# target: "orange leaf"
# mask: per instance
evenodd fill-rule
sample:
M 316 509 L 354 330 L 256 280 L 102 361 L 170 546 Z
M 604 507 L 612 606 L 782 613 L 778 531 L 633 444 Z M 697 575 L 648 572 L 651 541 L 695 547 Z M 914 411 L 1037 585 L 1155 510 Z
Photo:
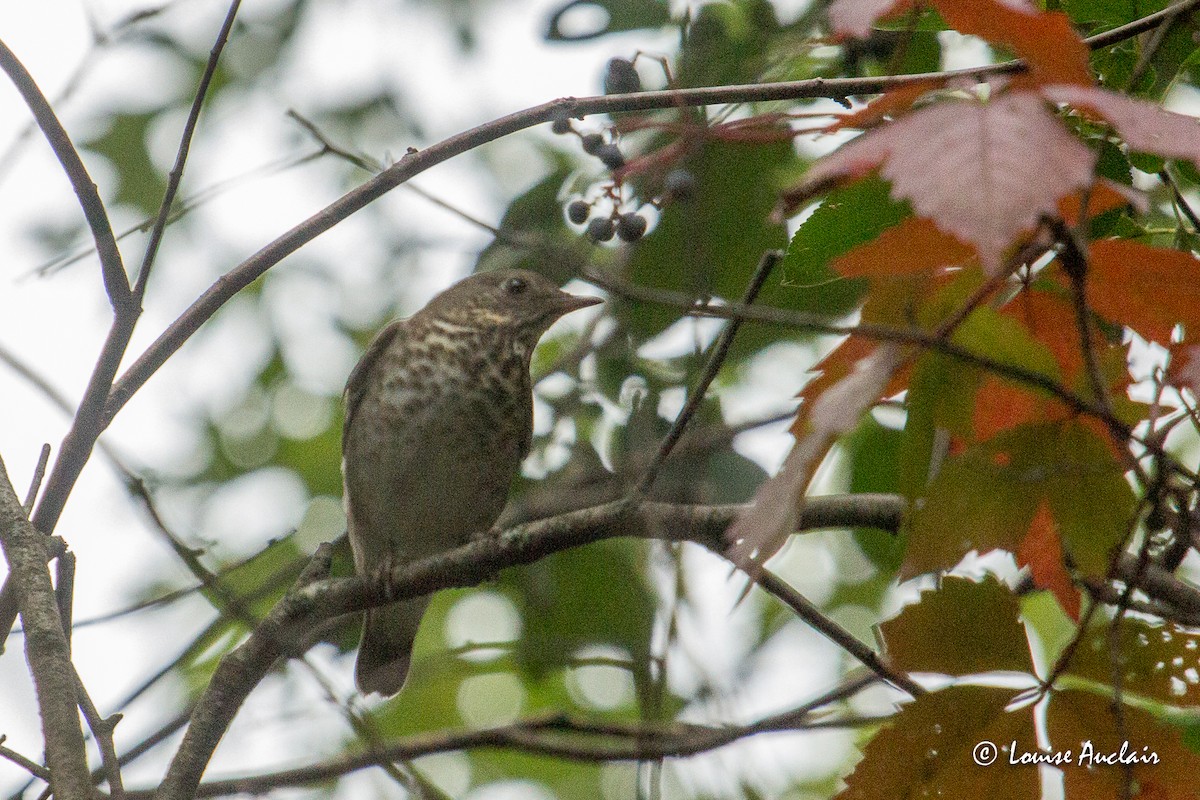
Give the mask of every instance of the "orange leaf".
M 1036 83 L 1059 83 L 1089 86 L 1093 83 L 1089 67 L 1089 49 L 1073 29 L 1067 16 L 1057 12 L 1046 13 L 1020 0 L 932 0 L 932 4 L 951 27 L 965 34 L 972 34 L 1009 47 L 1028 62 L 1030 69 L 1029 81 Z M 913 0 L 836 0 L 828 7 L 828 17 L 836 33 L 861 38 L 868 36 L 873 23 L 880 18 L 893 18 L 913 8 Z
M 1069 17 L 1059 12 L 1043 13 L 1016 3 L 993 0 L 933 0 L 933 4 L 951 27 L 963 33 L 977 35 L 989 41 L 1006 45 L 1028 62 L 1032 82 L 1092 85 L 1089 49 L 1071 25 Z
M 1081 597 L 1063 563 L 1063 548 L 1048 505 L 1042 500 L 1030 526 L 1029 532 L 1019 546 L 1016 554 L 1018 566 L 1029 566 L 1034 583 L 1037 587 L 1051 591 L 1065 612 L 1076 621 L 1080 619 Z
M 886 117 L 895 117 L 907 111 L 915 101 L 929 91 L 944 85 L 944 81 L 922 80 L 887 92 L 857 111 L 840 117 L 827 129 L 830 133 L 849 128 L 856 129 L 866 129 L 882 121 Z
M 1153 247 L 1134 241 L 1113 239 L 1094 242 L 1090 248 L 1089 305 L 1106 318 L 1128 326 L 1147 338 L 1164 345 L 1169 344 L 1174 326 L 1181 322 L 1192 335 L 1200 331 L 1200 261 L 1189 253 Z
M 1143 211 L 1145 197 L 1135 190 L 1105 179 L 1095 181 L 1088 197 L 1087 217 L 1091 218 L 1112 210 L 1134 205 Z M 1059 215 L 1068 226 L 1075 226 L 1079 220 L 1080 198 L 1079 193 L 1064 196 L 1059 203 Z
M 1002 308 L 1001 314 L 1017 320 L 1041 343 L 1049 349 L 1064 374 L 1068 379 L 1083 369 L 1083 360 L 1073 305 L 1063 288 L 1061 293 L 1049 290 L 1057 287 L 1050 283 L 1044 289 L 1026 288 Z
M 974 250 L 949 234 L 943 232 L 928 219 L 910 217 L 885 231 L 875 239 L 857 247 L 833 261 L 830 266 L 837 273 L 847 278 L 905 274 L 961 264 L 973 258 Z
M 1028 422 L 1044 421 L 1050 418 L 1046 411 L 1047 401 L 1039 398 L 1026 388 L 1016 386 L 1007 380 L 989 376 L 981 384 L 976 396 L 972 419 L 972 431 L 976 441 L 985 442 L 1000 433 Z

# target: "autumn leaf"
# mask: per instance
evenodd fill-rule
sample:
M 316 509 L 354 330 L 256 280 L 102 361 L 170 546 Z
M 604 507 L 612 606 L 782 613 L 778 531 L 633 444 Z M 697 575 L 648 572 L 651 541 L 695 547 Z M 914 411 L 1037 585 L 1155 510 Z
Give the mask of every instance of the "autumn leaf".
M 1168 111 L 1153 103 L 1093 87 L 1070 85 L 1041 86 L 1040 92 L 1053 102 L 1067 104 L 1093 112 L 1111 123 L 1131 149 L 1155 154 L 1169 158 L 1181 158 L 1200 165 L 1200 119 Z
M 1200 633 L 1180 627 L 1170 622 L 1154 623 L 1133 617 L 1125 617 L 1120 624 L 1120 635 L 1116 653 L 1117 667 L 1122 677 L 1122 691 L 1179 707 L 1200 707 Z M 1108 621 L 1089 630 L 1077 649 L 1068 671 L 1072 674 L 1105 684 L 1111 683 L 1113 672 L 1111 626 L 1115 623 Z
M 958 677 L 993 672 L 1011 672 L 1032 673 L 1033 667 L 1027 636 L 1019 617 L 1019 605 L 1016 597 L 1009 588 L 990 575 L 979 582 L 949 575 L 942 579 L 937 590 L 923 592 L 917 603 L 907 606 L 895 617 L 880 624 L 879 631 L 889 661 L 903 672 L 932 672 Z
M 1190 333 L 1200 332 L 1200 261 L 1189 253 L 1153 247 L 1135 241 L 1112 239 L 1092 242 L 1089 251 L 1088 303 L 1093 309 L 1105 317 L 1135 330 L 1146 338 L 1167 346 L 1176 323 L 1182 323 Z
M 834 261 L 831 266 L 834 271 L 846 278 L 904 274 L 963 264 L 974 257 L 974 250 L 940 229 L 930 220 L 918 217 L 911 217 L 888 229 L 875 239 L 852 250 Z
M 1126 775 L 1121 763 L 1109 764 L 1094 759 L 1098 755 L 1106 758 L 1124 753 L 1144 759 L 1131 764 L 1133 778 L 1140 790 L 1136 797 L 1196 800 L 1197 796 L 1196 776 L 1200 773 L 1200 755 L 1188 748 L 1181 740 L 1180 729 L 1159 721 L 1147 711 L 1127 705 L 1123 707 L 1120 729 L 1112 711 L 1111 698 L 1078 689 L 1053 692 L 1046 711 L 1046 727 L 1052 751 L 1072 751 L 1073 763 L 1062 767 L 1066 798 L 1121 798 Z
M 1170 385 L 1178 388 L 1191 390 L 1193 394 L 1200 396 L 1200 345 L 1192 344 L 1185 341 L 1172 344 L 1169 350 L 1170 356 L 1168 363 L 1166 375 L 1166 382 Z
M 985 741 L 1007 746 L 1012 742 L 1025 753 L 1037 747 L 1033 716 L 1028 708 L 1010 712 L 1004 710 L 1015 694 L 1012 689 L 959 685 L 922 695 L 906 705 L 871 739 L 853 773 L 846 778 L 846 787 L 835 800 L 894 800 L 898 798 L 939 797 L 952 798 L 1027 799 L 1039 796 L 1039 775 L 1036 767 L 1008 765 L 1006 754 L 998 752 L 996 762 L 981 766 L 976 760 L 977 746 Z
M 1064 611 L 1074 620 L 1079 621 L 1081 610 L 1081 594 L 1074 585 L 1064 563 L 1064 552 L 1048 505 L 1043 502 L 1039 506 L 1026 536 L 1017 549 L 1016 554 L 1018 566 L 1028 566 L 1035 586 L 1050 591 Z
M 996 548 L 1015 553 L 1027 535 L 1040 505 L 1047 502 L 1065 547 L 1085 575 L 1104 575 L 1114 547 L 1124 540 L 1135 506 L 1133 493 L 1124 477 L 1124 470 L 1104 441 L 1082 423 L 1071 421 L 1020 425 L 947 460 L 914 510 L 909 521 L 909 547 L 901 573 L 903 577 L 952 568 L 971 549 L 984 553 Z
M 1042 215 L 1054 215 L 1062 197 L 1090 183 L 1096 158 L 1092 151 L 1067 131 L 1047 109 L 1040 95 L 1029 92 L 1008 92 L 987 102 L 963 101 L 941 103 L 916 110 L 898 120 L 865 133 L 813 165 L 803 185 L 792 192 L 803 194 L 803 186 L 821 186 L 860 176 L 879 166 L 881 175 L 892 182 L 892 196 L 910 201 L 917 215 L 933 220 L 941 230 L 975 247 L 988 274 L 1000 273 L 1005 250 L 1023 233 L 1033 228 Z
M 928 92 L 944 85 L 944 81 L 922 80 L 888 91 L 857 111 L 840 116 L 827 130 L 831 133 L 847 129 L 864 129 L 872 127 L 888 117 L 895 117 L 907 111 L 920 98 Z
M 760 486 L 750 509 L 740 514 L 725 534 L 729 545 L 727 556 L 735 565 L 752 575 L 758 572 L 762 564 L 780 549 L 794 530 L 805 491 L 815 469 L 839 435 L 853 429 L 862 413 L 876 402 L 905 358 L 903 347 L 887 342 L 876 347 L 870 354 L 856 363 L 853 370 L 825 389 L 813 402 L 805 417 L 806 431 L 799 436 L 778 474 Z
M 1019 0 L 932 0 L 931 4 L 954 30 L 1009 47 L 1028 62 L 1035 81 L 1091 85 L 1088 48 L 1071 26 L 1069 17 L 1059 12 L 1046 13 Z M 899 16 L 913 8 L 912 0 L 835 0 L 828 9 L 828 17 L 835 33 L 862 38 L 869 34 L 873 23 L 880 18 Z

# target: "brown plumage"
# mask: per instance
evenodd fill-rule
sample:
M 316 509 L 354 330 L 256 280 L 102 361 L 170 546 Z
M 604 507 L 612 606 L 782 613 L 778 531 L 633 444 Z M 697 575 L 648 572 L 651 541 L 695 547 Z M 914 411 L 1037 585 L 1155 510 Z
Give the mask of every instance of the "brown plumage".
M 532 402 L 529 370 L 531 353 L 543 332 L 562 315 L 601 301 L 567 294 L 541 275 L 523 270 L 499 270 L 471 276 L 438 295 L 421 312 L 383 328 L 352 372 L 345 391 L 346 419 L 343 434 L 343 472 L 349 536 L 358 573 L 366 577 L 458 546 L 491 527 L 503 509 L 511 483 L 529 449 L 532 430 Z M 362 693 L 396 694 L 406 681 L 413 642 L 429 598 L 423 596 L 367 611 L 356 667 L 356 682 Z

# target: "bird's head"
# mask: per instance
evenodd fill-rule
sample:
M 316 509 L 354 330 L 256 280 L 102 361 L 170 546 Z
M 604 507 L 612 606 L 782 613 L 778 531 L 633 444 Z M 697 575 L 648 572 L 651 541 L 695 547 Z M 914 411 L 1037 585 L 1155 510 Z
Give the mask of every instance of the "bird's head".
M 599 298 L 573 295 L 563 291 L 546 277 L 532 271 L 516 269 L 503 269 L 475 274 L 461 281 L 434 298 L 422 312 L 455 325 L 480 330 L 503 328 L 513 329 L 516 338 L 532 346 L 557 319 L 568 313 L 602 302 Z

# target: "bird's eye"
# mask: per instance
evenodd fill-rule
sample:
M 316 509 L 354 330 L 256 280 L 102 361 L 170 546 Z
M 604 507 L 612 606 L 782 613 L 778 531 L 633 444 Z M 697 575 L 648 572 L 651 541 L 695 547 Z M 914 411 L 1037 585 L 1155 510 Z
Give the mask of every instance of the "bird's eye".
M 517 277 L 513 277 L 506 280 L 501 284 L 501 288 L 507 293 L 511 295 L 517 295 L 521 294 L 528 288 L 528 284 L 524 279 Z

